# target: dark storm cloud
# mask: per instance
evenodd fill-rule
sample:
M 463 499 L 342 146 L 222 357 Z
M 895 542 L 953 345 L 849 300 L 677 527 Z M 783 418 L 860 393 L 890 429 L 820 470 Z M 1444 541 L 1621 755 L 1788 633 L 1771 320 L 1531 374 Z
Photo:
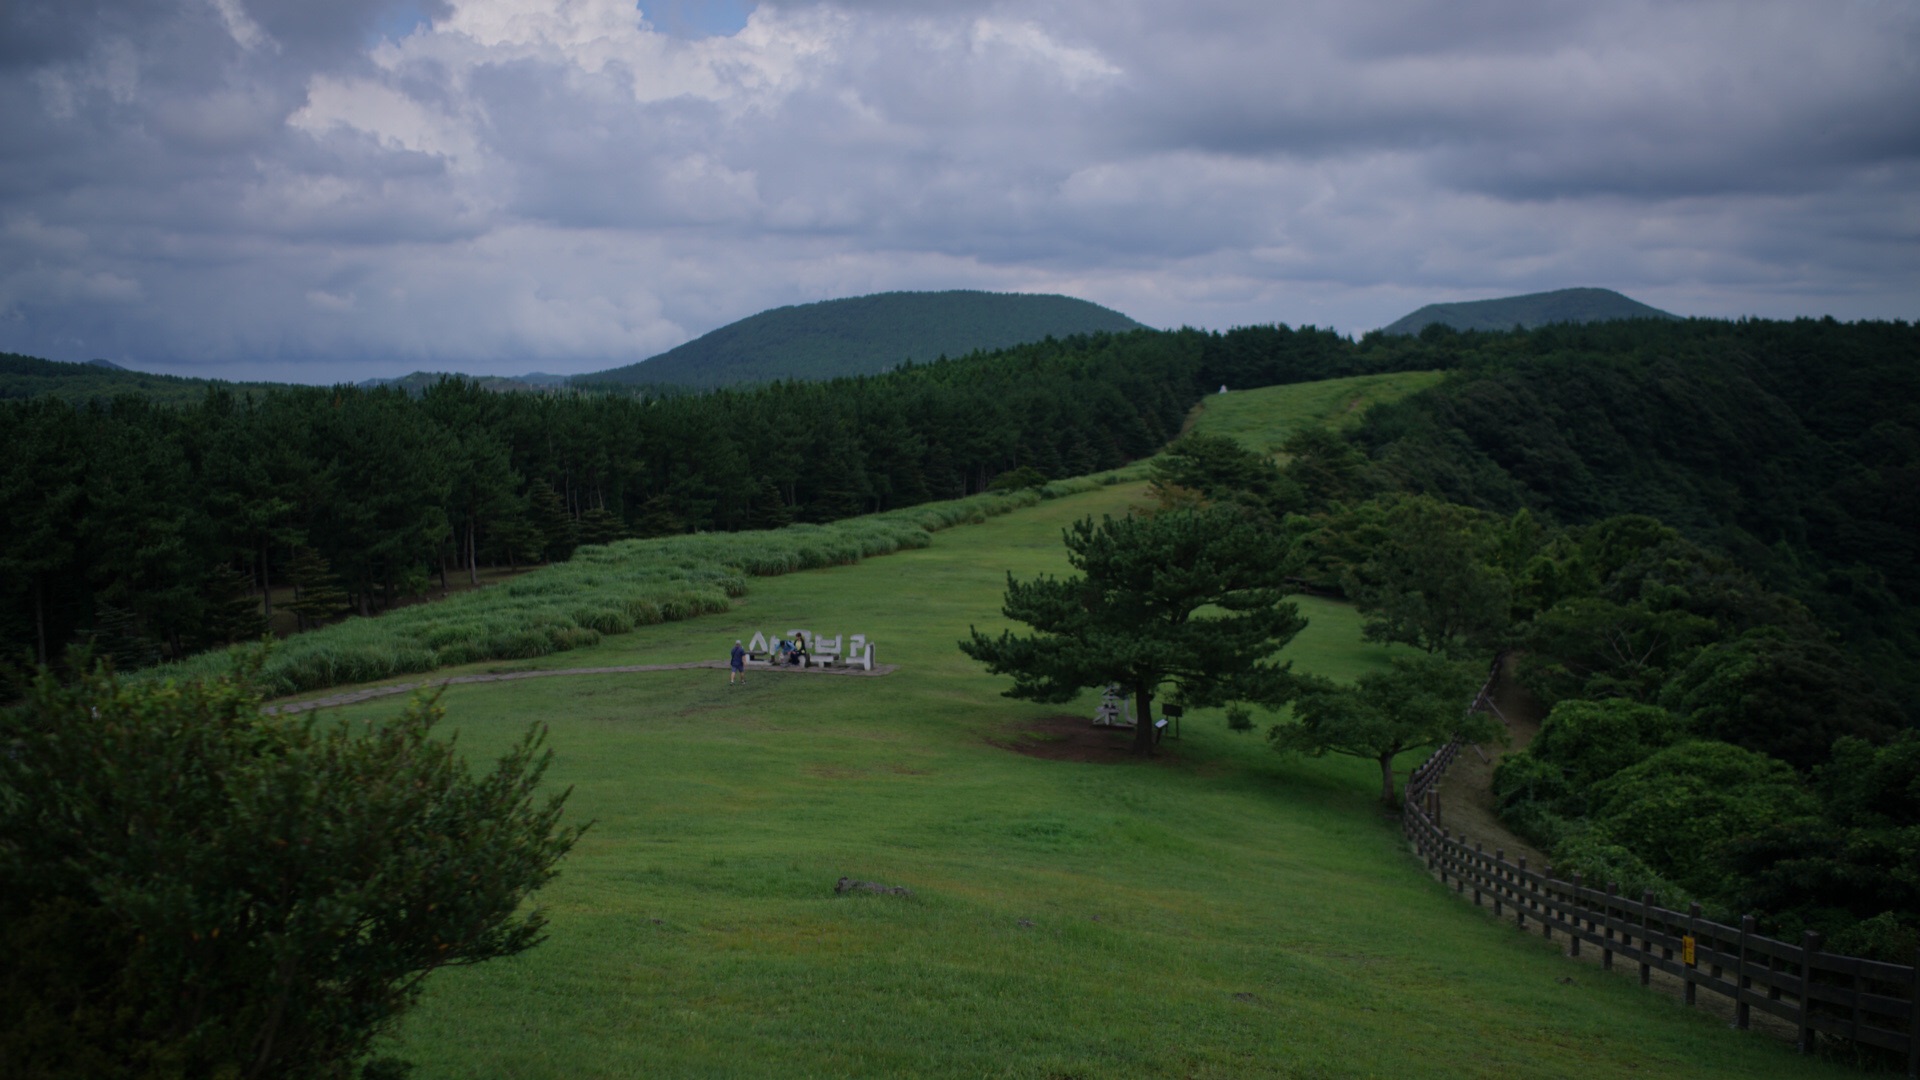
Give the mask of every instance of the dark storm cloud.
M 317 380 L 438 365 L 476 370 L 579 369 L 633 360 L 767 306 L 884 289 L 969 287 L 1073 292 L 1161 325 L 1287 320 L 1366 330 L 1426 302 L 1591 283 L 1689 313 L 1914 317 L 1920 228 L 1920 5 L 1911 2 L 1398 0 L 1375 3 L 931 0 L 769 4 L 692 0 L 637 8 L 628 0 L 174 0 L 164 3 L 15 0 L 0 20 L 0 350 L 242 374 L 314 361 Z

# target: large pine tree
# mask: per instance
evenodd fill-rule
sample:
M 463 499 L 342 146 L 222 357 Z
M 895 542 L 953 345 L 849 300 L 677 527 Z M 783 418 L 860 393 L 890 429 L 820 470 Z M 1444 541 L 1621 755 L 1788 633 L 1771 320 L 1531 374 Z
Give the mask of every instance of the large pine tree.
M 1063 536 L 1076 576 L 1016 581 L 1009 575 L 1003 613 L 1037 632 L 1018 636 L 1007 630 L 992 639 L 975 629 L 959 647 L 994 673 L 1012 675 L 1016 683 L 1006 696 L 1046 702 L 1068 702 L 1083 689 L 1114 683 L 1133 694 L 1136 704 L 1135 752 L 1151 752 L 1150 703 L 1163 684 L 1173 683 L 1184 705 L 1219 705 L 1239 699 L 1276 703 L 1289 695 L 1293 679 L 1287 667 L 1272 658 L 1306 624 L 1282 590 L 1283 549 L 1276 536 L 1237 511 L 1224 508 L 1076 522 Z

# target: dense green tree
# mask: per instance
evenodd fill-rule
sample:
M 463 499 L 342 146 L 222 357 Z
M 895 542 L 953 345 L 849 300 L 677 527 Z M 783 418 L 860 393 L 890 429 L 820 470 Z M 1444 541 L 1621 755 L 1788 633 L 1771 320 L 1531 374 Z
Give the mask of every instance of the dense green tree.
M 579 543 L 602 545 L 624 538 L 626 534 L 623 525 L 612 512 L 603 507 L 593 507 L 583 512 L 578 520 Z
M 548 561 L 565 561 L 580 542 L 579 526 L 569 512 L 561 495 L 544 479 L 537 478 L 532 482 L 526 497 L 528 516 L 542 537 L 541 554 Z
M 97 668 L 64 686 L 43 670 L 22 704 L 0 717 L 0 937 L 10 962 L 0 968 L 0 1057 L 17 1076 L 105 1078 L 151 1076 L 344 1077 L 416 999 L 429 972 L 520 952 L 540 941 L 545 918 L 527 903 L 580 833 L 558 821 L 566 795 L 535 797 L 548 758 L 536 727 L 479 777 L 449 743 L 430 737 L 441 711 L 420 700 L 398 718 L 368 726 L 266 718 L 243 678 L 182 685 L 124 685 Z
M 1350 687 L 1316 676 L 1304 677 L 1292 707 L 1292 722 L 1275 725 L 1269 732 L 1269 742 L 1277 751 L 1320 756 L 1331 753 L 1375 762 L 1380 770 L 1382 802 L 1391 807 L 1399 805 L 1392 767 L 1397 757 L 1409 751 L 1437 746 L 1457 737 L 1471 744 L 1504 740 L 1504 729 L 1490 715 L 1468 710 L 1479 678 L 1472 666 L 1433 657 L 1395 657 L 1388 671 L 1365 673 Z
M 314 548 L 298 548 L 287 571 L 295 591 L 294 600 L 286 606 L 296 615 L 303 630 L 322 624 L 345 612 L 348 607 L 348 597 L 337 581 L 325 559 Z
M 1685 737 L 1683 721 L 1662 708 L 1619 698 L 1600 700 L 1564 700 L 1555 705 L 1526 749 L 1502 757 L 1492 777 L 1492 792 L 1502 818 L 1519 833 L 1549 851 L 1581 833 L 1583 821 L 1591 811 L 1589 793 L 1594 785 Z
M 79 569 L 81 523 L 87 505 L 85 497 L 86 459 L 79 419 L 71 408 L 58 402 L 24 404 L 14 415 L 8 453 L 0 458 L 0 521 L 5 521 L 5 543 L 0 545 L 0 589 L 6 589 L 8 613 L 15 616 L 18 628 L 11 642 L 30 646 L 41 665 L 72 635 L 77 619 L 71 608 L 72 578 Z
M 1503 761 L 1502 768 L 1521 757 L 1530 757 L 1549 763 L 1575 788 L 1583 791 L 1682 739 L 1685 733 L 1681 719 L 1656 706 L 1616 699 L 1594 701 L 1570 700 L 1554 706 L 1526 750 Z M 1496 794 L 1503 793 L 1503 784 L 1495 779 Z
M 1738 888 L 1731 858 L 1735 843 L 1783 823 L 1817 821 L 1820 806 L 1791 767 L 1769 756 L 1722 742 L 1689 740 L 1666 747 L 1594 785 L 1589 794 L 1593 826 L 1608 838 L 1634 853 L 1660 874 L 1696 895 L 1726 896 Z
M 998 492 L 1008 492 L 1037 487 L 1045 484 L 1047 477 L 1037 469 L 1025 465 L 1003 472 L 993 478 L 988 485 L 988 490 Z
M 1419 495 L 1393 504 L 1385 514 L 1382 534 L 1363 559 L 1343 576 L 1345 591 L 1366 618 L 1363 632 L 1366 640 L 1409 644 L 1431 653 L 1457 654 L 1470 647 L 1490 645 L 1508 624 L 1511 584 L 1492 562 L 1494 538 L 1486 518 L 1475 511 Z
M 1875 691 L 1864 673 L 1833 645 L 1764 629 L 1707 646 L 1666 684 L 1659 700 L 1669 708 L 1686 716 L 1690 728 L 1702 737 L 1716 739 L 1767 754 L 1805 771 L 1826 762 L 1835 739 L 1845 734 L 1883 743 L 1901 727 L 1902 717 L 1893 702 Z
M 268 627 L 254 584 L 248 576 L 230 567 L 215 568 L 204 583 L 204 617 L 190 644 L 195 651 L 240 642 L 258 641 L 267 633 Z
M 1520 661 L 1520 679 L 1548 707 L 1565 699 L 1623 697 L 1638 701 L 1655 700 L 1677 664 L 1684 665 L 1702 645 L 1717 639 L 1722 631 L 1710 620 L 1683 610 L 1652 611 L 1644 602 L 1624 605 L 1593 597 L 1580 597 L 1561 602 L 1535 616 L 1520 628 L 1518 637 L 1524 651 Z
M 1302 501 L 1296 485 L 1285 477 L 1269 457 L 1244 448 L 1230 438 L 1190 433 L 1171 444 L 1152 463 L 1152 490 L 1162 505 L 1171 506 L 1181 502 L 1180 492 L 1196 492 L 1202 505 L 1224 504 L 1234 506 L 1265 521 L 1276 522 Z
M 1074 576 L 1017 581 L 1009 574 L 1003 614 L 1035 630 L 1034 634 L 989 637 L 974 629 L 959 647 L 995 674 L 1012 675 L 1015 682 L 1007 697 L 1065 703 L 1086 688 L 1118 683 L 1136 702 L 1135 752 L 1151 750 L 1150 704 L 1160 687 L 1171 682 L 1186 705 L 1221 705 L 1233 700 L 1282 701 L 1293 683 L 1287 666 L 1270 659 L 1306 624 L 1281 590 L 1281 552 L 1275 537 L 1232 511 L 1213 511 L 1079 521 L 1063 534 Z
M 1899 963 L 1909 962 L 1920 944 L 1920 732 L 1906 730 L 1881 747 L 1848 735 L 1834 742 L 1831 761 L 1815 770 L 1812 788 L 1822 801 L 1822 816 L 1818 820 L 1788 819 L 1767 826 L 1731 844 L 1727 855 L 1737 877 L 1729 906 L 1766 913 L 1771 927 L 1786 934 L 1813 928 L 1827 935 L 1829 949 Z
M 1307 509 L 1322 510 L 1336 504 L 1350 504 L 1366 499 L 1381 488 L 1366 457 L 1353 443 L 1324 427 L 1307 425 L 1291 433 L 1281 447 L 1288 460 L 1283 471 L 1289 490 Z

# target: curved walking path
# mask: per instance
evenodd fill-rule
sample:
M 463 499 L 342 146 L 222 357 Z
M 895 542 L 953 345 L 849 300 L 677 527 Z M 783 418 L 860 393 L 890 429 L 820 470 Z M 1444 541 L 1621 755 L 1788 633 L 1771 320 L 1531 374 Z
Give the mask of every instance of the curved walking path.
M 323 708 L 355 704 L 384 697 L 410 693 L 426 688 L 553 677 L 640 673 L 700 669 L 725 670 L 729 665 L 723 660 L 684 663 L 529 670 L 456 676 L 397 685 L 365 688 L 309 700 L 266 707 L 261 712 L 270 715 L 291 715 Z M 880 677 L 897 670 L 897 665 L 877 665 L 872 668 L 818 667 L 797 668 L 754 664 L 748 671 L 790 675 L 824 675 L 854 677 Z

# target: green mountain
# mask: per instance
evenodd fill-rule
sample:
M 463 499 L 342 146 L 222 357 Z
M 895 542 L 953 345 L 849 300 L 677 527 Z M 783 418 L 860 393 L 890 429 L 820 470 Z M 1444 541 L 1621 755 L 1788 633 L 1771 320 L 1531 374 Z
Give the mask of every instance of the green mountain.
M 61 362 L 8 353 L 0 353 L 0 399 L 49 396 L 78 401 L 99 397 L 108 398 L 124 394 L 135 394 L 157 401 L 173 403 L 196 402 L 202 400 L 212 380 L 138 372 L 101 359 L 84 362 Z
M 735 322 L 640 363 L 575 378 L 575 383 L 600 382 L 671 384 L 699 387 L 790 379 L 811 380 L 882 372 L 907 360 L 922 362 L 1078 334 L 1139 329 L 1141 325 L 1126 316 L 1087 301 L 1059 295 L 1004 294 L 959 290 L 939 292 L 894 292 L 777 308 Z
M 1636 301 L 1617 292 L 1600 288 L 1573 288 L 1491 300 L 1426 305 L 1383 328 L 1386 334 L 1416 334 L 1432 323 L 1441 323 L 1457 330 L 1506 331 L 1518 326 L 1528 328 L 1557 323 L 1582 323 L 1645 318 L 1675 319 L 1674 315 Z

